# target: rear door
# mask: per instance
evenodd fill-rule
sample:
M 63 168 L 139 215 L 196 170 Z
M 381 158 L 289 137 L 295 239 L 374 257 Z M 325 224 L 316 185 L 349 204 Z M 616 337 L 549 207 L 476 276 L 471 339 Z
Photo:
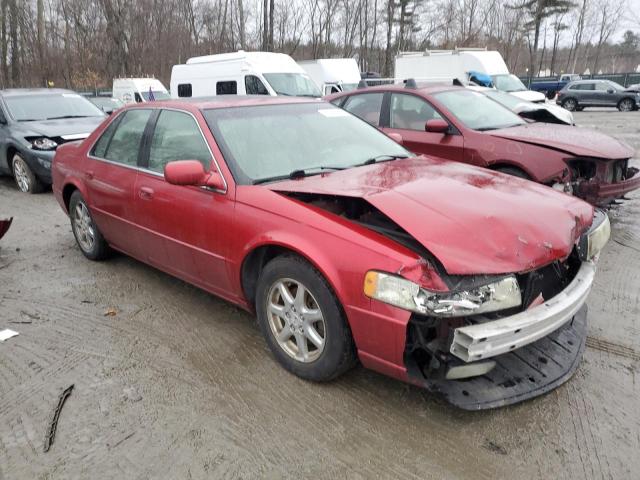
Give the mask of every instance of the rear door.
M 153 111 L 149 109 L 132 109 L 122 113 L 109 125 L 93 147 L 86 161 L 84 172 L 88 195 L 89 206 L 96 223 L 109 243 L 117 249 L 140 259 L 141 250 L 133 213 L 134 188 L 138 172 L 138 161 L 144 131 Z
M 595 82 L 586 82 L 579 84 L 575 85 L 576 95 L 578 99 L 579 104 L 584 105 L 597 105 L 598 101 L 597 94 L 595 90 Z
M 162 108 L 147 133 L 142 162 L 143 167 L 136 180 L 134 201 L 136 222 L 141 226 L 145 249 L 146 261 L 172 274 L 223 296 L 229 296 L 230 288 L 227 266 L 228 245 L 233 241 L 231 230 L 234 202 L 226 193 L 193 186 L 179 186 L 170 184 L 164 180 L 164 166 L 171 161 L 182 160 L 199 160 L 206 171 L 217 168 L 212 152 L 195 117 L 189 112 Z
M 395 92 L 390 94 L 388 112 L 383 118 L 383 131 L 387 133 L 399 133 L 403 139 L 403 146 L 417 154 L 424 154 L 457 161 L 462 161 L 464 157 L 464 144 L 463 137 L 451 123 L 426 100 L 416 95 Z M 444 120 L 450 124 L 450 133 L 425 132 L 426 121 L 435 119 Z

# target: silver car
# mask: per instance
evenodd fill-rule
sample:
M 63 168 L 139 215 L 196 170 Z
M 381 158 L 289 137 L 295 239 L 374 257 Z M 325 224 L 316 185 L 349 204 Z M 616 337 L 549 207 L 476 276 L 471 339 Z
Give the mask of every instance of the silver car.
M 615 107 L 622 111 L 628 111 L 637 110 L 640 103 L 640 92 L 629 91 L 622 86 L 610 80 L 579 80 L 567 84 L 558 94 L 555 102 L 570 111 L 580 111 L 587 107 Z

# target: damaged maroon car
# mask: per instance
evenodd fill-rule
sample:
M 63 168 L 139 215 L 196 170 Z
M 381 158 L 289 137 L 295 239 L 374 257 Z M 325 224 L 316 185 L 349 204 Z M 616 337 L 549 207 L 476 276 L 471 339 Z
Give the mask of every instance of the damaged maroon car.
M 407 150 L 368 124 L 330 104 L 305 99 L 226 96 L 208 101 L 172 101 L 130 106 L 111 117 L 84 142 L 59 146 L 53 165 L 53 191 L 68 216 L 79 248 L 88 259 L 105 260 L 111 249 L 123 252 L 254 312 L 271 353 L 284 368 L 306 380 L 329 381 L 347 370 L 359 359 L 364 366 L 442 395 L 451 403 L 465 409 L 491 408 L 522 401 L 550 390 L 568 379 L 578 366 L 586 339 L 586 299 L 594 280 L 596 260 L 609 235 L 609 217 L 583 201 L 512 176 L 441 159 L 412 158 Z
M 418 88 L 413 81 L 407 81 L 408 87 L 390 85 L 355 90 L 326 97 L 329 101 L 362 118 L 387 133 L 400 134 L 404 146 L 415 153 L 435 156 L 488 168 L 534 181 L 580 197 L 595 205 L 606 205 L 640 187 L 639 169 L 628 164 L 635 151 L 629 146 L 609 136 L 592 130 L 562 125 L 528 122 L 501 105 L 478 92 L 455 86 L 434 86 Z

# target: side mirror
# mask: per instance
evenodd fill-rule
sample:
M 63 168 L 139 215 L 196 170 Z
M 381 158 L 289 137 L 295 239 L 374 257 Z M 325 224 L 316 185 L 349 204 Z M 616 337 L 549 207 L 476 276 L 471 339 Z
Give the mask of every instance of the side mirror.
M 403 144 L 403 140 L 402 136 L 398 133 L 389 133 L 388 135 L 392 140 L 401 145 Z
M 607 93 L 612 94 L 614 93 L 614 90 L 613 89 L 609 89 L 608 88 Z
M 449 130 L 449 124 L 445 120 L 439 119 L 431 119 L 426 122 L 425 127 L 425 132 L 437 133 L 441 133 L 446 134 Z
M 169 183 L 174 185 L 195 186 L 204 186 L 218 190 L 225 190 L 225 185 L 221 175 L 217 172 L 205 172 L 203 165 L 198 160 L 181 160 L 170 162 L 165 165 L 164 172 L 165 180 Z

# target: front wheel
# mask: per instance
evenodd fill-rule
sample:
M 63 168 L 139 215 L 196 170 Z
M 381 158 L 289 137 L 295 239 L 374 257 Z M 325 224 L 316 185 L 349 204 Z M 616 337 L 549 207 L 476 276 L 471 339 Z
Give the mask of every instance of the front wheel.
M 284 368 L 302 378 L 315 381 L 327 381 L 335 378 L 353 366 L 356 357 L 352 337 L 340 304 L 322 275 L 306 261 L 294 255 L 285 255 L 276 258 L 268 263 L 261 273 L 258 285 L 256 300 L 256 309 L 260 328 L 274 356 Z
M 619 111 L 624 112 L 632 111 L 635 107 L 635 103 L 632 99 L 628 98 L 624 98 L 626 99 L 623 99 L 619 102 L 617 107 Z
M 13 157 L 12 162 L 13 175 L 18 189 L 23 192 L 33 194 L 43 192 L 44 186 L 36 176 L 22 156 L 16 153 Z
M 567 99 L 562 102 L 562 107 L 569 111 L 575 111 L 578 107 L 578 103 L 575 99 L 571 98 Z
M 109 247 L 93 219 L 87 205 L 80 192 L 76 190 L 71 196 L 69 204 L 69 213 L 71 224 L 75 239 L 83 254 L 88 258 L 92 260 L 103 260 L 109 255 Z

